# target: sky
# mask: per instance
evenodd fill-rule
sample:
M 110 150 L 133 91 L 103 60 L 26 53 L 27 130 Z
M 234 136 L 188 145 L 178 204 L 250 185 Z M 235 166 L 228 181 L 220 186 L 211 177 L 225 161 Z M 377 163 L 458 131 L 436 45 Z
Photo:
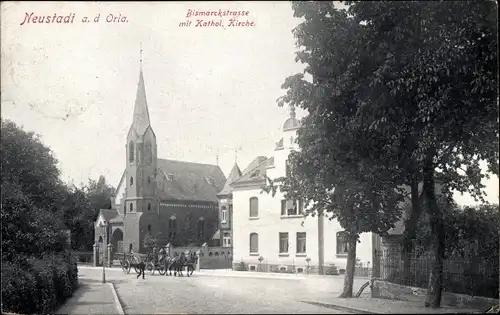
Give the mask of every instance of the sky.
M 132 120 L 141 56 L 151 123 L 157 137 L 158 157 L 210 164 L 218 163 L 227 177 L 235 159 L 242 170 L 258 155 L 271 156 L 284 122 L 289 114 L 289 108 L 279 108 L 275 100 L 286 92 L 280 88 L 285 78 L 303 70 L 304 66 L 295 62 L 296 48 L 292 30 L 301 20 L 294 18 L 290 3 L 277 1 L 257 2 L 232 2 L 1 2 L 1 113 L 3 119 L 10 119 L 25 129 L 39 134 L 43 142 L 51 148 L 58 159 L 63 181 L 78 183 L 104 175 L 110 184 L 116 186 L 124 169 L 126 137 Z M 225 27 L 196 27 L 196 18 L 185 18 L 189 10 L 248 11 L 248 15 L 237 18 L 240 22 L 253 21 L 254 27 L 229 27 L 229 17 L 204 18 L 218 22 L 222 19 Z M 33 16 L 55 16 L 68 16 L 74 23 L 33 23 Z M 498 202 L 499 181 L 496 176 L 486 182 L 489 202 Z M 464 204 L 475 203 L 469 196 L 456 195 L 457 202 Z M 180 23 L 192 20 L 190 27 L 181 27 Z M 92 22 L 81 22 L 87 16 Z M 298 117 L 304 116 L 302 111 L 297 111 Z M 119 22 L 106 22 L 115 18 Z M 98 15 L 99 21 L 93 22 Z

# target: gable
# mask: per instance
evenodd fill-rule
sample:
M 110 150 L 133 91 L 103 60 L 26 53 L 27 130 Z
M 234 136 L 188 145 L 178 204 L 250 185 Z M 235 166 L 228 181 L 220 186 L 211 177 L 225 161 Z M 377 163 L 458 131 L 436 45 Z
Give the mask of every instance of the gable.
M 114 203 L 117 207 L 119 212 L 121 213 L 120 211 L 121 207 L 117 206 L 120 205 L 122 200 L 125 196 L 126 191 L 125 178 L 125 171 L 126 173 L 125 169 L 124 171 L 121 178 L 116 190 L 114 199 Z

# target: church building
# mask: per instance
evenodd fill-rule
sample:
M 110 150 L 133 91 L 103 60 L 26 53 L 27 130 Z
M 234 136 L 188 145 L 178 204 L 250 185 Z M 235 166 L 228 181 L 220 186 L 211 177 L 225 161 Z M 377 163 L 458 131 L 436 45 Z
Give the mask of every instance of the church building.
M 175 246 L 200 245 L 212 239 L 219 227 L 219 201 L 217 194 L 221 192 L 226 182 L 226 178 L 219 166 L 158 158 L 156 136 L 151 125 L 147 102 L 143 72 L 141 66 L 132 123 L 126 138 L 125 169 L 117 188 L 112 210 L 101 210 L 95 224 L 95 244 L 109 243 L 113 244 L 113 253 L 132 252 L 145 252 L 144 240 L 148 236 L 154 237 L 161 246 L 170 243 Z M 107 232 L 102 226 L 106 220 Z

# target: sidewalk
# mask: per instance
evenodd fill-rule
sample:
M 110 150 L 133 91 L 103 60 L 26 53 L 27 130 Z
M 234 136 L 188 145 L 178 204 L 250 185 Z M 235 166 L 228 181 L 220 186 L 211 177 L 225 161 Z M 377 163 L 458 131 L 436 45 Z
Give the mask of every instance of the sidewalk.
M 111 283 L 104 284 L 97 281 L 80 280 L 80 286 L 70 299 L 58 310 L 54 314 L 68 314 L 72 315 L 83 314 L 123 314 L 123 311 L 115 294 Z
M 362 314 L 434 314 L 467 313 L 482 313 L 482 310 L 472 309 L 468 309 L 453 307 L 442 307 L 438 309 L 426 308 L 419 303 L 395 300 L 382 299 L 367 297 L 345 299 L 333 298 L 327 301 L 301 301 L 307 303 L 322 306 L 338 310 Z

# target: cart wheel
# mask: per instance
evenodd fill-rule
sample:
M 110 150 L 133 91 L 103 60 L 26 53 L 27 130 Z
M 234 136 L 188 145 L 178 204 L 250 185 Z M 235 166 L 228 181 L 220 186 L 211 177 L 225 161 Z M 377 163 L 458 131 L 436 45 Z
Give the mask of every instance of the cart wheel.
M 124 260 L 123 262 L 122 260 L 121 266 L 124 273 L 126 274 L 130 273 L 130 271 L 131 267 L 129 262 L 128 260 Z
M 164 267 L 163 265 L 159 267 L 158 271 L 160 275 L 164 275 L 166 272 L 165 265 Z
M 146 270 L 148 270 L 152 276 L 154 274 L 155 268 L 154 264 L 152 262 L 148 262 L 150 263 L 147 263 L 146 268 Z

